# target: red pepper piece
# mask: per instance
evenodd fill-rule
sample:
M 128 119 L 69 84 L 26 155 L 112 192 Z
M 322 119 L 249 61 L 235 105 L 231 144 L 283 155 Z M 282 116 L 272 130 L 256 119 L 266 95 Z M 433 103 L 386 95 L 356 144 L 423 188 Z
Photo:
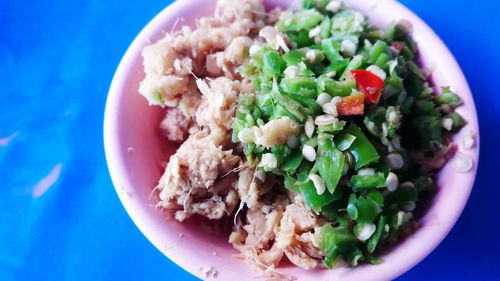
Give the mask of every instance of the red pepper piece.
M 393 41 L 391 44 L 391 45 L 397 52 L 401 51 L 404 47 L 404 43 L 400 41 Z
M 363 115 L 364 113 L 364 106 L 365 96 L 362 94 L 356 94 L 354 95 L 349 96 L 345 97 L 342 97 L 336 104 L 337 112 L 339 116 L 356 115 Z
M 352 70 L 350 72 L 356 81 L 358 90 L 362 92 L 366 96 L 365 103 L 378 103 L 381 95 L 382 90 L 384 87 L 384 82 L 381 78 L 369 71 L 365 70 Z

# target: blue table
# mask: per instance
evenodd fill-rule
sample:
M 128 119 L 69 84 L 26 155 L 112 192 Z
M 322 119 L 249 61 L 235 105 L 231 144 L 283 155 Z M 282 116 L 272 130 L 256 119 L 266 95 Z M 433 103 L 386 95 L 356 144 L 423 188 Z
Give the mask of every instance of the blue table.
M 80 0 L 65 1 L 59 0 L 35 1 L 1 0 L 0 8 L 0 280 L 197 280 L 193 276 L 176 266 L 152 246 L 133 224 L 119 202 L 108 175 L 102 143 L 102 122 L 107 91 L 115 69 L 126 48 L 144 25 L 170 1 Z M 455 55 L 470 83 L 478 109 L 482 135 L 480 168 L 472 196 L 459 222 L 443 243 L 425 260 L 399 280 L 498 280 L 500 273 L 500 248 L 497 237 L 500 229 L 497 207 L 500 197 L 500 185 L 497 181 L 500 137 L 499 46 L 500 4 L 497 0 L 464 1 L 444 1 L 401 0 L 424 19 L 439 34 Z

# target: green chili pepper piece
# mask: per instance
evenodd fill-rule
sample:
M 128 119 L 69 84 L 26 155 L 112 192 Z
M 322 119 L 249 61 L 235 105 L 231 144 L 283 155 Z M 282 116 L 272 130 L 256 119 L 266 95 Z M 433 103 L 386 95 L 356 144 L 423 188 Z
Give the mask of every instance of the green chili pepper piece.
M 328 125 L 322 125 L 318 126 L 318 133 L 334 133 L 343 130 L 345 123 L 345 121 L 337 121 L 332 124 Z
M 296 77 L 292 78 L 283 78 L 280 83 L 280 87 L 282 88 L 284 92 L 292 94 L 297 94 L 302 89 L 309 89 L 314 92 L 312 92 L 314 96 L 312 98 L 316 98 L 316 91 L 317 87 L 315 79 L 311 77 Z
M 375 202 L 380 206 L 383 206 L 384 204 L 384 197 L 381 192 L 376 190 L 371 190 L 373 191 L 369 191 L 367 195 L 366 193 L 366 197 L 369 198 Z
M 340 151 L 344 151 L 350 148 L 356 138 L 355 136 L 347 133 L 341 133 L 343 134 L 336 135 L 334 139 L 335 144 L 336 142 L 337 147 Z
M 448 104 L 454 108 L 459 106 L 463 103 L 460 97 L 452 92 L 451 91 L 449 87 L 442 87 L 441 93 L 440 95 L 436 97 L 435 101 L 439 104 Z
M 354 56 L 346 67 L 342 75 L 341 74 L 341 79 L 344 79 L 348 73 L 352 70 L 361 68 L 364 62 L 364 56 L 361 54 Z
M 280 104 L 276 104 L 271 108 L 271 112 L 267 115 L 269 115 L 271 119 L 283 117 L 289 117 L 295 121 L 299 121 L 294 115 L 287 110 L 286 109 L 285 107 Z
M 333 141 L 328 137 L 323 135 L 318 138 L 318 148 L 316 162 L 318 169 L 320 175 L 324 181 L 328 191 L 333 194 L 341 177 L 344 164 L 344 154 L 335 147 Z
M 313 8 L 308 10 L 304 10 L 296 12 L 286 15 L 277 23 L 277 27 L 281 30 L 286 31 L 291 31 L 308 30 L 319 24 L 323 19 L 323 15 Z
M 286 53 L 282 56 L 283 60 L 288 64 L 286 65 L 295 65 L 303 61 L 304 57 L 304 55 L 302 51 L 296 50 L 292 50 Z
M 375 148 L 370 142 L 358 126 L 352 125 L 346 129 L 345 132 L 352 135 L 356 137 L 356 138 L 352 144 L 349 149 L 355 160 L 355 168 L 358 169 L 378 160 L 380 157 Z
M 355 16 L 353 11 L 351 10 L 345 10 L 335 14 L 332 18 L 332 33 L 333 35 L 338 34 L 359 34 L 359 29 L 358 31 L 359 26 L 355 24 Z
M 388 71 L 388 67 L 387 63 L 391 60 L 391 57 L 388 55 L 384 53 L 377 58 L 375 65 L 379 66 L 379 67 L 385 71 Z
M 372 222 L 381 211 L 382 211 L 379 205 L 373 199 L 362 196 L 356 199 L 355 195 L 352 194 L 347 207 L 347 211 L 350 217 L 360 223 L 368 223 Z
M 163 100 L 163 96 L 162 96 L 161 92 L 158 91 L 154 93 L 149 100 L 150 105 L 156 105 L 164 107 L 163 106 L 165 105 Z
M 372 64 L 375 64 L 377 60 L 382 54 L 387 52 L 389 48 L 385 42 L 380 40 L 377 40 L 370 49 L 369 52 L 369 59 Z
M 310 180 L 300 183 L 296 182 L 304 198 L 304 200 L 307 206 L 315 211 L 319 212 L 322 208 L 335 200 L 335 196 L 328 192 L 325 192 L 320 195 L 319 196 L 317 192 L 312 181 L 308 181 Z
M 232 141 L 234 142 L 238 142 L 240 141 L 238 137 L 238 133 L 239 133 L 241 129 L 245 128 L 245 121 L 238 119 L 234 119 L 232 125 L 233 132 L 232 135 Z
M 343 256 L 347 263 L 349 267 L 353 267 L 358 265 L 358 262 L 364 260 L 364 256 L 362 251 L 358 248 L 356 247 L 352 247 L 350 250 L 343 254 Z
M 352 176 L 350 181 L 353 191 L 358 191 L 362 190 L 369 189 L 381 188 L 385 186 L 385 177 L 383 173 L 377 173 L 373 175 L 360 176 L 362 175 L 354 175 Z
M 306 116 L 311 114 L 307 114 L 305 113 L 310 113 L 310 111 L 304 108 L 301 104 L 287 96 L 279 94 L 280 93 L 272 93 L 273 97 L 277 102 L 283 106 L 286 111 L 291 113 L 292 117 L 299 120 L 300 122 L 304 122 L 306 118 Z
M 265 75 L 267 75 L 271 77 L 276 77 L 280 75 L 284 71 L 285 63 L 277 51 L 268 51 L 264 53 L 263 60 L 263 71 Z
M 321 74 L 327 77 L 332 77 L 341 76 L 338 74 L 342 73 L 345 68 L 348 64 L 349 63 L 349 59 L 342 59 L 334 64 L 330 64 L 329 66 L 325 68 Z M 327 76 L 327 74 L 331 74 L 333 72 L 336 74 L 332 76 Z
M 417 66 L 415 62 L 411 61 L 407 61 L 406 65 L 408 69 L 420 79 L 422 80 L 426 80 L 426 78 L 421 69 Z
M 466 122 L 461 115 L 455 112 L 453 112 L 446 115 L 445 118 L 448 118 L 452 120 L 452 126 L 451 130 L 452 132 L 456 132 L 462 128 L 464 125 L 465 127 Z
M 306 0 L 302 1 L 302 8 L 307 9 L 311 9 L 316 7 L 316 1 L 314 0 Z
M 328 205 L 323 207 L 321 213 L 321 217 L 331 222 L 336 221 L 339 216 L 340 215 L 336 212 L 339 208 L 339 207 L 334 205 L 335 202 L 337 202 L 336 200 Z
M 298 102 L 303 106 L 308 109 L 316 115 L 318 115 L 323 112 L 321 106 L 314 100 L 316 99 L 309 98 L 303 95 L 299 94 L 286 94 L 286 96 L 287 96 Z M 303 92 L 305 91 L 301 91 L 299 92 Z
M 296 183 L 296 179 L 290 176 L 285 176 L 284 179 L 284 184 L 287 189 L 292 191 L 296 193 L 300 193 L 301 192 L 299 187 Z
M 411 201 L 417 201 L 418 197 L 417 189 L 413 186 L 399 186 L 394 192 L 390 193 L 388 197 L 387 196 L 388 205 L 396 203 L 403 203 Z
M 325 77 L 319 77 L 317 81 L 318 92 L 325 92 L 332 96 L 339 96 L 343 97 L 351 95 L 353 89 L 356 89 L 356 81 L 353 79 L 348 79 L 341 81 L 336 81 L 332 79 Z
M 376 248 L 379 242 L 385 226 L 385 220 L 384 216 L 380 216 L 375 233 L 370 238 L 368 241 L 366 246 L 369 253 L 373 253 Z
M 331 19 L 327 16 L 326 15 L 320 25 L 320 38 L 323 39 L 330 37 L 331 33 Z
M 340 46 L 340 42 L 337 41 L 332 38 L 328 38 L 330 39 L 326 39 L 322 40 L 322 49 L 327 57 L 331 64 L 335 64 L 340 61 L 344 59 L 340 52 L 341 47 Z
M 352 233 L 346 229 L 342 228 L 333 228 L 331 224 L 326 224 L 321 228 L 320 233 L 320 243 L 319 248 L 327 252 L 336 245 L 355 245 L 357 241 L 356 237 Z
M 344 228 L 333 228 L 330 224 L 326 224 L 321 228 L 320 233 L 320 248 L 325 255 L 325 264 L 330 268 L 332 268 L 336 259 L 340 256 L 348 256 L 349 252 L 354 251 L 357 240 L 355 236 L 351 232 Z
M 300 165 L 303 159 L 303 155 L 301 151 L 297 149 L 291 152 L 291 153 L 287 158 L 281 167 L 282 170 L 288 173 L 290 173 L 295 172 Z
M 286 145 L 276 145 L 270 148 L 272 153 L 276 158 L 279 164 L 282 164 L 285 160 L 291 153 L 291 148 Z
M 306 30 L 302 30 L 298 31 L 292 31 L 286 32 L 288 39 L 291 41 L 293 48 L 298 48 L 307 47 L 313 44 L 314 44 L 314 38 L 309 37 L 308 31 Z

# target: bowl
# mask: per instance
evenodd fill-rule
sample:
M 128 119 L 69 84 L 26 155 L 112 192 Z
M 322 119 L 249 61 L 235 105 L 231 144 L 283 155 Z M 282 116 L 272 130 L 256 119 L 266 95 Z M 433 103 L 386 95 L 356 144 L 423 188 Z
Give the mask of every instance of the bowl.
M 137 93 L 139 84 L 144 77 L 141 50 L 150 42 L 155 42 L 174 26 L 178 17 L 186 19 L 177 25 L 193 24 L 194 19 L 213 13 L 216 1 L 196 0 L 184 0 L 174 2 L 157 15 L 137 36 L 126 52 L 117 69 L 110 88 L 106 106 L 104 122 L 104 138 L 106 157 L 113 184 L 124 207 L 136 225 L 158 250 L 184 269 L 203 279 L 201 267 L 211 265 L 218 273 L 218 280 L 254 280 L 257 275 L 244 261 L 232 257 L 236 252 L 227 241 L 227 235 L 210 235 L 200 229 L 196 222 L 181 223 L 166 219 L 165 214 L 152 206 L 149 199 L 152 189 L 157 183 L 162 173 L 161 165 L 177 148 L 167 143 L 159 136 L 157 129 L 163 110 L 148 105 L 145 99 Z M 443 168 L 438 177 L 439 190 L 427 210 L 419 220 L 420 226 L 415 233 L 382 255 L 384 262 L 379 265 L 362 265 L 358 267 L 307 271 L 300 268 L 287 265 L 279 269 L 282 273 L 294 276 L 301 280 L 389 280 L 401 275 L 427 256 L 445 237 L 456 222 L 466 203 L 474 182 L 479 152 L 479 136 L 476 111 L 469 87 L 460 68 L 448 49 L 433 31 L 418 17 L 398 2 L 391 0 L 344 0 L 346 4 L 368 16 L 371 23 L 381 27 L 404 18 L 412 24 L 413 37 L 418 46 L 422 65 L 431 71 L 435 86 L 450 86 L 463 100 L 465 104 L 456 110 L 468 121 L 468 125 L 454 137 L 457 142 L 470 130 L 476 134 L 476 146 L 466 152 L 475 164 L 473 169 L 466 173 L 458 173 L 452 168 L 451 161 Z M 282 0 L 265 0 L 266 7 L 287 6 L 290 1 Z

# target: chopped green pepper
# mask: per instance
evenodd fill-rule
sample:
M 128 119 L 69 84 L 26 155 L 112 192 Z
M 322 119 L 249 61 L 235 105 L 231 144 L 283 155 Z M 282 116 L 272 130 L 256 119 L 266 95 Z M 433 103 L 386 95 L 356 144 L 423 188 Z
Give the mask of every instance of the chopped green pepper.
M 318 140 L 318 149 L 316 162 L 320 176 L 322 177 L 329 192 L 333 194 L 341 177 L 344 164 L 344 156 L 342 152 L 335 147 L 333 142 L 329 136 L 325 135 L 321 135 Z
M 322 48 L 326 56 L 330 62 L 331 64 L 335 64 L 344 59 L 342 55 L 340 55 L 340 51 L 341 47 L 340 46 L 340 42 L 337 41 L 332 38 L 328 38 L 330 39 L 324 39 L 322 42 Z
M 304 57 L 304 55 L 302 51 L 296 50 L 291 50 L 291 51 L 286 53 L 282 56 L 283 60 L 288 64 L 286 65 L 295 65 L 303 61 Z
M 451 93 L 450 87 L 442 87 L 440 95 L 436 97 L 435 101 L 439 104 L 448 104 L 453 107 L 457 107 L 462 104 L 462 101 L 460 97 L 452 92 Z
M 380 157 L 375 148 L 370 142 L 357 125 L 352 125 L 345 130 L 345 132 L 350 134 L 356 137 L 356 138 L 352 144 L 349 149 L 355 160 L 355 168 L 358 169 L 378 160 Z
M 341 81 L 336 81 L 332 79 L 325 77 L 319 77 L 317 81 L 318 92 L 325 92 L 332 96 L 348 96 L 352 93 L 353 89 L 356 89 L 356 83 L 354 79 L 348 79 Z
M 288 93 L 295 94 L 299 93 L 301 89 L 309 89 L 313 95 L 312 97 L 316 98 L 316 82 L 314 78 L 308 77 L 295 77 L 293 78 L 283 78 L 280 83 L 280 87 L 284 90 L 283 91 Z
M 328 192 L 325 192 L 320 195 L 319 196 L 317 192 L 312 181 L 307 181 L 303 182 L 295 182 L 302 194 L 305 202 L 308 207 L 318 212 L 325 206 L 335 200 L 335 196 Z
M 300 186 L 296 184 L 296 179 L 290 176 L 285 176 L 284 179 L 284 185 L 287 189 L 296 193 L 300 193 L 301 192 L 299 187 Z
M 376 248 L 381 238 L 384 228 L 385 224 L 385 220 L 384 216 L 380 216 L 375 233 L 370 238 L 367 243 L 367 249 L 369 253 L 373 253 Z
M 356 138 L 355 136 L 347 133 L 341 133 L 343 134 L 336 135 L 334 139 L 335 143 L 336 143 L 337 147 L 340 151 L 344 151 L 350 148 L 351 146 L 354 142 Z
M 364 56 L 360 54 L 361 55 L 358 55 L 354 56 L 344 70 L 343 75 L 342 73 L 341 79 L 347 78 L 346 77 L 346 75 L 352 70 L 361 68 L 364 62 Z
M 373 175 L 355 175 L 351 177 L 351 184 L 353 191 L 358 191 L 366 189 L 370 189 L 379 188 L 385 187 L 385 177 L 383 173 L 377 173 Z
M 358 198 L 353 194 L 352 194 L 349 201 L 348 205 L 346 209 L 351 219 L 355 220 L 360 223 L 368 223 L 373 221 L 382 210 L 378 203 L 372 199 L 368 197 L 361 196 Z
M 302 152 L 299 150 L 293 150 L 282 165 L 281 168 L 284 172 L 291 173 L 297 170 L 297 169 L 300 165 L 304 157 L 303 156 Z
M 277 23 L 277 27 L 281 30 L 286 31 L 292 31 L 307 30 L 315 26 L 320 23 L 323 19 L 323 15 L 314 9 L 305 10 L 299 11 L 295 13 L 286 15 Z
M 336 259 L 342 254 L 346 254 L 352 251 L 356 248 L 357 239 L 348 229 L 342 228 L 333 228 L 331 224 L 326 224 L 321 228 L 320 233 L 320 244 L 319 246 L 323 253 L 325 253 L 325 263 L 327 267 L 332 268 Z
M 331 34 L 331 19 L 327 16 L 325 16 L 320 26 L 320 37 L 321 39 L 325 39 L 329 37 Z
M 263 70 L 265 74 L 272 77 L 276 77 L 280 75 L 283 71 L 285 66 L 285 62 L 283 60 L 280 56 L 278 52 L 274 51 L 268 51 L 264 53 L 263 60 Z
M 421 163 L 422 159 L 438 158 L 449 144 L 450 137 L 467 123 L 455 110 L 463 101 L 446 86 L 437 96 L 416 58 L 416 46 L 406 30 L 401 25 L 392 25 L 383 30 L 369 24 L 364 16 L 344 6 L 334 7 L 329 0 L 303 0 L 303 9 L 286 12 L 275 25 L 280 32 L 275 42 L 269 38 L 236 69 L 241 78 L 251 80 L 256 91 L 251 94 L 240 94 L 232 126 L 232 142 L 239 142 L 239 135 L 254 139 L 262 137 L 278 141 L 269 147 L 252 143 L 240 143 L 249 164 L 256 167 L 266 153 L 271 152 L 278 165 L 269 171 L 274 179 L 282 180 L 287 191 L 277 188 L 262 197 L 274 204 L 274 192 L 284 195 L 289 192 L 302 196 L 306 206 L 328 222 L 320 231 L 320 248 L 325 256 L 324 263 L 331 268 L 339 260 L 343 260 L 350 266 L 355 266 L 362 260 L 376 265 L 382 261 L 375 254 L 385 245 L 398 241 L 405 226 L 414 214 L 410 211 L 421 196 L 430 196 L 436 188 L 434 178 L 435 170 Z M 294 121 L 290 124 L 283 122 L 271 132 L 255 130 L 248 134 L 241 134 L 243 129 L 255 126 L 262 128 L 267 122 L 287 116 Z M 358 92 L 361 87 L 365 96 L 374 97 L 356 104 L 356 111 L 344 108 L 350 105 L 346 98 Z M 378 81 L 374 75 L 386 77 L 370 89 L 360 80 L 359 73 L 363 73 Z M 404 167 L 398 168 L 396 157 L 385 157 L 391 153 L 398 153 L 403 157 Z

